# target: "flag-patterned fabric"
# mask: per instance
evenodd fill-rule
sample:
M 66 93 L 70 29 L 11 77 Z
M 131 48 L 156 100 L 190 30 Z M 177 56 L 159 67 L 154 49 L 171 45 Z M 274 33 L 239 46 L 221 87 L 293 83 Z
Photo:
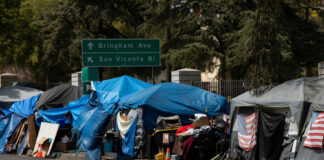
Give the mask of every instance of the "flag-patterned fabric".
M 237 115 L 238 125 L 238 136 L 239 146 L 243 149 L 247 151 L 249 151 L 253 149 L 253 148 L 256 144 L 256 140 L 257 124 L 258 123 L 257 120 L 258 120 L 256 112 L 255 112 L 248 116 Z
M 305 139 L 304 146 L 305 146 L 313 148 L 322 148 L 323 144 L 324 130 L 324 112 L 314 112 L 312 117 L 311 124 L 310 128 L 307 134 L 306 141 Z

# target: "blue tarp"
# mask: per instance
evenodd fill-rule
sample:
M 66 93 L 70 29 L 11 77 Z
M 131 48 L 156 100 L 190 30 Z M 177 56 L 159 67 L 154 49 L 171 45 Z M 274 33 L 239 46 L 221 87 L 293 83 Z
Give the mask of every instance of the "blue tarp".
M 4 148 L 7 143 L 8 138 L 12 135 L 18 125 L 24 117 L 21 116 L 17 114 L 13 113 L 11 113 L 3 118 L 0 124 L 5 126 L 5 130 L 4 130 L 0 139 L 0 153 L 2 154 L 6 153 L 5 148 Z
M 87 95 L 83 95 L 80 99 L 71 102 L 67 104 L 67 106 L 62 108 L 58 108 L 46 110 L 39 110 L 37 115 L 36 118 L 37 123 L 43 122 L 58 123 L 57 120 L 61 119 L 65 119 L 65 114 L 70 111 L 72 115 L 73 119 L 73 124 L 76 121 L 81 111 L 84 106 L 88 101 L 89 100 L 89 96 Z M 68 123 L 67 121 L 66 123 Z
M 102 139 L 103 132 L 107 126 L 109 115 L 115 113 L 113 113 L 114 109 L 107 111 L 99 101 L 95 93 L 92 93 L 90 101 L 92 102 L 87 104 L 86 105 L 83 111 L 87 110 L 90 111 L 91 116 L 87 115 L 89 113 L 85 112 L 82 112 L 80 117 L 87 119 L 85 123 L 84 123 L 79 127 L 83 128 L 80 133 L 81 133 L 80 144 L 80 150 L 82 151 L 86 151 L 87 153 L 87 157 L 91 159 L 98 160 L 100 159 L 100 151 Z
M 172 83 L 161 83 L 146 89 L 124 97 L 120 100 L 119 105 L 123 108 L 136 108 L 140 106 L 144 106 L 143 114 L 144 128 L 148 129 L 152 129 L 156 127 L 156 121 L 158 116 L 165 116 L 178 115 L 183 118 L 187 118 L 191 117 L 196 113 L 202 113 L 206 114 L 210 116 L 214 116 L 219 113 L 224 113 L 228 114 L 230 109 L 227 100 L 223 97 L 213 93 L 189 85 Z
M 8 109 L 0 109 L 1 112 L 5 115 L 7 115 L 11 113 L 12 112 Z
M 117 104 L 121 98 L 128 95 L 139 91 L 152 86 L 152 84 L 147 83 L 128 76 L 123 76 L 116 78 L 107 80 L 100 82 L 92 82 L 94 87 L 96 91 L 91 94 L 90 99 L 81 112 L 79 118 L 78 118 L 74 127 L 74 131 L 77 136 L 81 135 L 79 142 L 81 151 L 87 151 L 87 156 L 91 159 L 99 159 L 100 155 L 100 145 L 99 140 L 101 140 L 102 132 L 109 118 L 109 115 L 117 113 Z
M 37 101 L 40 96 L 40 94 L 37 95 L 30 98 L 26 99 L 16 102 L 11 106 L 9 110 L 26 118 L 27 117 L 34 114 L 35 106 L 35 105 Z
M 112 104 L 113 105 L 117 104 L 122 97 L 130 94 L 147 88 L 152 86 L 152 84 L 127 76 L 123 76 L 111 79 L 110 79 L 100 82 L 92 82 L 95 89 L 99 98 L 101 103 L 106 107 L 104 108 L 110 108 Z
M 122 153 L 125 155 L 132 157 L 136 156 L 138 150 L 134 149 L 135 139 L 136 130 L 136 126 L 138 119 L 137 117 L 133 122 L 125 135 L 125 136 L 122 140 Z M 117 128 L 115 129 L 119 130 L 118 127 L 118 125 L 116 125 Z

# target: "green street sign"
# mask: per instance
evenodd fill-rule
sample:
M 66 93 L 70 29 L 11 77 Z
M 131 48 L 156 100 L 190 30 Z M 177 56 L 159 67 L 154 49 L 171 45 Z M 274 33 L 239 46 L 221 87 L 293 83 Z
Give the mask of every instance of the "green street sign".
M 82 63 L 84 67 L 127 67 L 156 66 L 160 66 L 160 41 L 157 39 L 90 39 L 88 40 L 82 40 Z

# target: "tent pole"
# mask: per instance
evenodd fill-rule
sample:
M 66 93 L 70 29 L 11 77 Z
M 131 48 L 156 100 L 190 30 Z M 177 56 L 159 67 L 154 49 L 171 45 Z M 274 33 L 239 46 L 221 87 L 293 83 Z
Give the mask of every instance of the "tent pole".
M 154 84 L 154 66 L 152 66 L 152 84 Z

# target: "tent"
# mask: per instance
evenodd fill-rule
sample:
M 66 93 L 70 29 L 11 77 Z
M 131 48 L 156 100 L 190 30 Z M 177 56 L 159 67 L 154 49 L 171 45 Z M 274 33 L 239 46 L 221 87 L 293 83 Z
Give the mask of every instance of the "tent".
M 34 115 L 35 105 L 37 101 L 40 96 L 40 94 L 37 95 L 17 102 L 15 102 L 9 109 L 10 111 L 20 115 L 26 118 L 30 115 Z
M 243 150 L 242 152 L 244 159 L 283 159 L 289 157 L 294 157 L 296 149 L 296 144 L 298 141 L 298 136 L 300 135 L 306 119 L 311 103 L 315 101 L 316 97 L 324 87 L 324 79 L 318 78 L 301 78 L 289 81 L 288 81 L 273 88 L 258 96 L 254 95 L 250 92 L 247 92 L 231 100 L 231 146 L 231 151 L 234 152 L 235 147 L 239 146 L 238 131 L 247 132 L 245 126 L 247 122 L 247 116 L 257 113 L 257 131 L 256 147 L 249 151 Z M 264 146 L 263 142 L 270 142 Z
M 309 132 L 312 122 L 314 119 L 313 117 L 320 112 L 324 112 L 324 91 L 323 89 L 315 96 L 313 101 L 310 107 L 307 118 L 306 118 L 304 126 L 302 129 L 302 133 L 298 149 L 296 157 L 296 160 L 302 160 L 306 159 L 311 160 L 322 160 L 324 156 L 324 148 L 312 148 L 304 146 L 304 143 Z
M 220 96 L 210 92 L 203 90 L 199 88 L 184 84 L 168 83 L 162 83 L 153 86 L 144 90 L 137 92 L 127 96 L 123 97 L 119 104 L 123 108 L 132 108 L 143 107 L 143 114 L 144 128 L 148 129 L 152 129 L 156 127 L 157 116 L 165 116 L 178 115 L 183 118 L 192 118 L 195 113 L 204 113 L 210 116 L 214 116 L 218 113 L 229 113 L 229 106 L 227 102 L 226 98 Z
M 0 108 L 4 108 L 7 109 L 15 102 L 21 101 L 21 100 L 29 98 L 37 95 L 43 92 L 42 91 L 33 88 L 18 86 L 7 86 L 5 87 L 1 87 L 0 90 Z
M 67 104 L 67 106 L 61 108 L 57 108 L 46 110 L 39 110 L 36 115 L 36 120 L 39 125 L 42 122 L 58 123 L 58 120 L 61 119 L 66 119 L 66 123 L 65 121 L 66 124 L 72 123 L 68 121 L 70 120 L 65 118 L 65 114 L 69 111 L 72 115 L 72 120 L 73 118 L 72 124 L 74 124 L 77 119 L 78 118 L 81 111 L 84 106 L 88 101 L 89 100 L 89 96 L 87 95 L 83 95 L 77 100 L 71 102 Z
M 92 82 L 92 87 L 94 91 L 90 95 L 88 103 L 83 107 L 79 117 L 74 125 L 74 131 L 76 135 L 80 137 L 78 144 L 80 143 L 79 150 L 87 152 L 87 156 L 91 159 L 100 159 L 100 150 L 101 142 L 100 144 L 101 137 L 105 128 L 110 117 L 109 116 L 116 113 L 117 109 L 117 105 L 121 98 L 128 95 L 140 91 L 153 85 L 128 76 L 122 76 L 116 78 L 105 80 L 101 82 Z
M 66 106 L 69 102 L 74 101 L 80 98 L 82 95 L 81 89 L 79 87 L 70 85 L 71 84 L 62 84 L 60 85 L 55 87 L 41 94 L 36 104 L 35 110 L 40 110 L 38 109 L 44 110 L 56 108 L 60 108 Z
M 152 86 L 152 84 L 145 82 L 142 81 L 125 75 L 126 76 L 123 76 L 111 79 L 105 80 L 101 82 L 96 82 L 92 81 L 92 86 L 94 91 L 96 91 L 100 101 L 102 103 L 106 106 L 104 107 L 110 107 L 110 106 L 118 103 L 121 98 L 132 93 L 139 91 Z
M 120 117 L 120 112 L 117 116 L 117 122 L 120 121 L 117 125 L 118 131 L 121 127 L 125 136 L 122 141 L 122 150 L 123 154 L 133 157 L 138 152 L 139 144 L 134 142 L 139 142 L 143 136 L 141 129 L 152 130 L 156 128 L 157 124 L 157 120 L 159 116 L 171 116 L 176 115 L 180 116 L 182 123 L 193 123 L 187 119 L 189 118 L 193 118 L 195 113 L 203 113 L 210 116 L 214 116 L 219 113 L 229 113 L 229 107 L 226 98 L 220 96 L 210 92 L 203 90 L 199 88 L 184 84 L 168 83 L 161 83 L 122 98 L 119 103 L 119 110 L 128 109 L 132 109 L 127 116 L 127 120 L 125 123 Z M 126 126 L 122 125 L 124 124 L 129 124 Z

